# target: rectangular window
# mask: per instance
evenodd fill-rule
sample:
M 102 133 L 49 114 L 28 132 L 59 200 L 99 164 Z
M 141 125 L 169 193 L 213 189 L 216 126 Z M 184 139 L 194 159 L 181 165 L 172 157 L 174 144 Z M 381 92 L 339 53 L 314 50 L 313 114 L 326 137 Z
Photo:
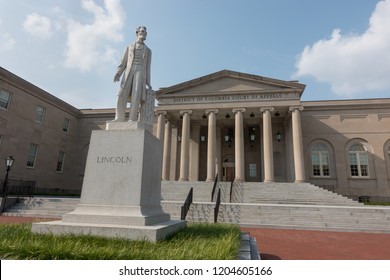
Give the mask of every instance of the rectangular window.
M 67 133 L 68 131 L 69 133 L 70 123 L 70 119 L 66 118 L 64 118 L 63 129 L 63 131 Z
M 0 91 L 0 108 L 8 109 L 11 97 L 11 93 L 9 93 L 9 92 L 2 89 Z
M 321 175 L 320 170 L 320 163 L 319 154 L 317 153 L 312 153 L 312 161 L 313 175 L 315 176 L 319 176 Z
M 35 164 L 38 152 L 38 145 L 31 143 L 29 149 L 27 161 L 26 166 L 31 168 L 35 167 Z
M 312 152 L 312 166 L 313 176 L 317 176 L 328 177 L 330 176 L 329 165 L 329 154 L 326 152 Z
M 40 106 L 37 106 L 36 110 L 35 121 L 42 124 L 44 120 L 45 112 L 45 108 Z
M 361 176 L 365 176 L 365 177 L 369 175 L 368 172 L 368 160 L 367 153 L 365 152 L 361 153 L 359 153 L 359 160 L 360 164 Z
M 329 155 L 326 153 L 322 153 L 320 154 L 321 158 L 322 174 L 324 176 L 330 176 L 329 167 Z
M 3 135 L 0 135 L 0 151 L 1 149 L 3 139 Z
M 56 167 L 56 171 L 62 173 L 63 171 L 64 162 L 65 158 L 65 153 L 61 151 L 60 150 L 58 157 L 57 165 Z

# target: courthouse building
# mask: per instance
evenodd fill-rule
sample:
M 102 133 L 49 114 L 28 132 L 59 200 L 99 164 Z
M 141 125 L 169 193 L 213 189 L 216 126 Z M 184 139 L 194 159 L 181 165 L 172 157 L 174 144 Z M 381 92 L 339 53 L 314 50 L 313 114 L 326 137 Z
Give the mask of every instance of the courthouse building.
M 158 90 L 154 135 L 161 140 L 163 152 L 162 180 L 213 181 L 216 175 L 221 181 L 260 182 L 308 182 L 350 197 L 369 196 L 390 197 L 390 99 L 341 100 L 325 101 L 300 101 L 306 86 L 295 81 L 287 81 L 231 71 L 225 70 Z M 2 161 L 12 154 L 16 160 L 9 177 L 37 180 L 37 187 L 44 188 L 81 190 L 84 169 L 91 131 L 97 129 L 104 129 L 106 121 L 114 118 L 114 109 L 77 109 L 4 69 L 0 67 L 0 157 Z M 5 166 L 0 165 L 0 176 L 5 176 Z

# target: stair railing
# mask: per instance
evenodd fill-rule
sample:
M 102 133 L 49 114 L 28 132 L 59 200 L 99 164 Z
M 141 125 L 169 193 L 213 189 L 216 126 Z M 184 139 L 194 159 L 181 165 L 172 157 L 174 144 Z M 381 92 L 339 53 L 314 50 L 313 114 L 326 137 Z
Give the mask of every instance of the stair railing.
M 232 197 L 234 184 L 234 180 L 231 181 L 230 191 L 229 198 L 230 196 L 229 200 L 231 204 L 232 202 Z
M 218 192 L 216 201 L 214 209 L 214 223 L 217 223 L 218 219 L 219 210 L 221 202 L 221 189 L 219 189 Z
M 213 202 L 216 189 L 218 181 L 218 174 L 216 174 L 213 187 L 211 194 L 211 202 Z
M 193 189 L 192 186 L 183 205 L 181 208 L 181 220 L 185 220 L 191 205 L 193 202 Z

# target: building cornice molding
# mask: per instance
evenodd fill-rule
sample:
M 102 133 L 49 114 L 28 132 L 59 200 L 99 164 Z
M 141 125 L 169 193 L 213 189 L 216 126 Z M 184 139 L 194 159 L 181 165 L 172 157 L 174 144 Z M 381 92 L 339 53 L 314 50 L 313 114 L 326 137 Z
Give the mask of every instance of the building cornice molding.
M 1 67 L 0 68 L 0 80 L 1 80 L 24 92 L 51 105 L 76 117 L 80 117 L 80 110 L 76 108 L 68 103 L 58 98 L 46 91 L 16 75 Z

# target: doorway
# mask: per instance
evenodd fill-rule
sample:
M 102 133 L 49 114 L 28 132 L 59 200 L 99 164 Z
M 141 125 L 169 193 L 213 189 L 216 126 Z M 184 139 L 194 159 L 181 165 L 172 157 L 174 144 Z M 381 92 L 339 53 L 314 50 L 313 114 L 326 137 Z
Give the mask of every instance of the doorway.
M 222 181 L 229 182 L 234 181 L 235 177 L 235 162 L 228 158 L 223 162 L 222 171 Z

